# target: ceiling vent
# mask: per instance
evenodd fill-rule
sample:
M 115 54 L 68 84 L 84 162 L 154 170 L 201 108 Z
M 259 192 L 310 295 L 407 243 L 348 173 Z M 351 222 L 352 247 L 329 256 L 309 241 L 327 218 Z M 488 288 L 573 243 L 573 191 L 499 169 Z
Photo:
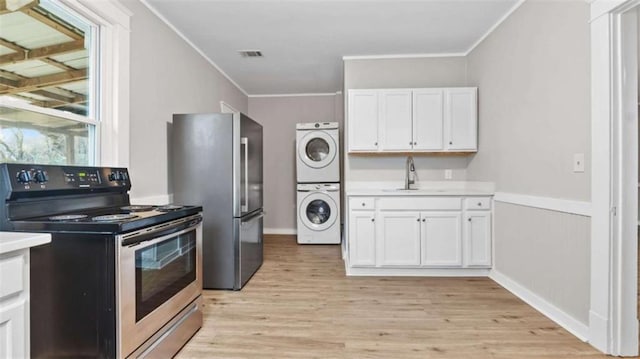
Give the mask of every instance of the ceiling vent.
M 262 52 L 259 50 L 240 50 L 238 51 L 242 57 L 263 57 Z

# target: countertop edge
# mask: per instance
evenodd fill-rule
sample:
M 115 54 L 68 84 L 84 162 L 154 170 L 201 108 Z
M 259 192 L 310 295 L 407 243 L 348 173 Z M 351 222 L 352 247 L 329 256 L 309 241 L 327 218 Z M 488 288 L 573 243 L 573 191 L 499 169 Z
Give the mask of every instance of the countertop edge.
M 48 233 L 37 233 L 15 232 L 0 232 L 0 254 L 4 254 L 41 245 L 46 244 L 51 242 L 51 235 Z
M 385 196 L 401 196 L 405 197 L 428 196 L 432 197 L 441 196 L 471 196 L 475 197 L 482 196 L 494 196 L 494 192 L 471 190 L 432 190 L 434 191 L 426 190 L 404 191 L 399 190 L 397 191 L 391 191 L 380 189 L 376 190 L 372 189 L 367 189 L 365 190 L 356 190 L 346 191 L 345 194 L 347 197 L 358 196 L 376 196 L 380 197 Z

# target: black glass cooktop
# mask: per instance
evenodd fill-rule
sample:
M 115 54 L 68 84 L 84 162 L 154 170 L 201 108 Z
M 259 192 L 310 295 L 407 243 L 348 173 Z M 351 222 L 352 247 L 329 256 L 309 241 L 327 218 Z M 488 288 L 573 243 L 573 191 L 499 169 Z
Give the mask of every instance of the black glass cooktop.
M 123 206 L 110 207 L 87 210 L 30 218 L 14 221 L 15 230 L 24 231 L 68 232 L 105 233 L 123 233 L 158 224 L 202 212 L 202 206 L 188 206 L 170 205 L 171 210 L 166 210 L 166 206 L 138 205 Z

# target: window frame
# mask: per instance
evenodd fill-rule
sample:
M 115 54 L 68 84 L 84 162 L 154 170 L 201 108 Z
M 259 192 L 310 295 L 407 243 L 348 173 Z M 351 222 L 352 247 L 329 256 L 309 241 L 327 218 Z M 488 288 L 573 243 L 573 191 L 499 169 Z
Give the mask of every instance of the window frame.
M 96 128 L 95 164 L 101 166 L 107 166 L 128 167 L 130 159 L 129 155 L 130 145 L 129 107 L 130 57 L 130 20 L 132 13 L 117 1 L 67 0 L 59 0 L 59 2 L 98 27 L 97 35 L 93 40 L 97 50 L 91 75 L 99 79 L 97 90 L 98 96 L 94 111 L 94 117 L 100 120 Z

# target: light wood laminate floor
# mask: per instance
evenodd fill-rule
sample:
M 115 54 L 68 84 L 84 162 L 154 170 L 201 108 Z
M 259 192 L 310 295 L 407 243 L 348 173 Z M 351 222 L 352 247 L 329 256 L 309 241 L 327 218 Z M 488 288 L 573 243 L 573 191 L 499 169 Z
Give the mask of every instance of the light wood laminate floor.
M 261 268 L 241 291 L 207 290 L 204 295 L 204 326 L 180 352 L 176 358 L 469 358 L 606 358 L 589 345 L 576 338 L 488 278 L 364 277 L 346 277 L 339 245 L 297 245 L 294 236 L 265 236 L 265 258 Z

